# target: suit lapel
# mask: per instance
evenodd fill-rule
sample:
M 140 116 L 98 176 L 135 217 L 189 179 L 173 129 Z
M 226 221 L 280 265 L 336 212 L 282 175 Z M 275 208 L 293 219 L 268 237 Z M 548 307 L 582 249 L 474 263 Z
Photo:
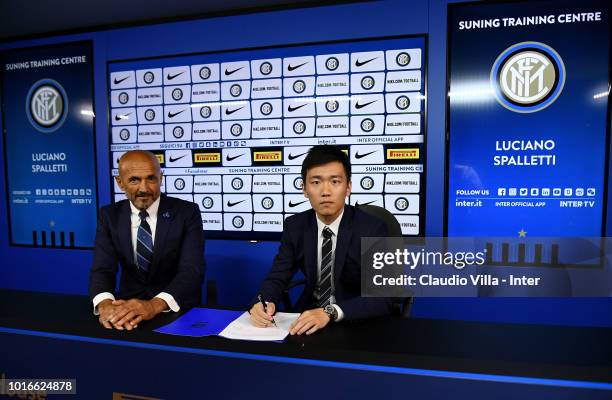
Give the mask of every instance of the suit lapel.
M 160 198 L 160 204 L 158 209 L 154 248 L 153 249 L 153 256 L 152 265 L 149 276 L 152 276 L 160 262 L 165 240 L 174 216 L 168 200 L 164 194 Z
M 304 266 L 307 280 L 316 284 L 317 276 L 317 230 L 316 215 L 313 209 L 311 214 L 307 219 L 304 235 Z
M 126 200 L 119 210 L 117 222 L 117 231 L 121 252 L 125 257 L 128 260 L 133 264 L 134 262 L 134 251 L 132 242 L 131 223 L 131 210 L 129 200 Z
M 353 232 L 352 232 L 353 210 L 351 207 L 345 206 L 344 213 L 339 228 L 335 252 L 334 273 L 334 282 L 336 287 L 337 287 L 339 279 L 342 273 L 342 271 L 351 240 Z

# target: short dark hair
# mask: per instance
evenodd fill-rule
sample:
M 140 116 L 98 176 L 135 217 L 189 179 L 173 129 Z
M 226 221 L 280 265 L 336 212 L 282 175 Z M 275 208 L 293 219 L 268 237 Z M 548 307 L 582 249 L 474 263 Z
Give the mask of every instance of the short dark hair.
M 310 149 L 302 164 L 301 173 L 302 178 L 305 182 L 308 170 L 331 162 L 339 162 L 343 165 L 348 182 L 351 178 L 351 165 L 347 154 L 339 147 L 335 145 L 316 145 Z

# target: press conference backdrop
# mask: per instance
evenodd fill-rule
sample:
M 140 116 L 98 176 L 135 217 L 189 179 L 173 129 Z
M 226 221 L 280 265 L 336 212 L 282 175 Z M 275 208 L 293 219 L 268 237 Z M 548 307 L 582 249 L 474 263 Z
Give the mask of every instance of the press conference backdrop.
M 450 59 L 449 88 L 448 207 L 447 230 L 449 236 L 502 236 L 513 237 L 574 236 L 602 236 L 604 223 L 609 125 L 608 102 L 610 69 L 610 3 L 603 1 L 546 1 L 517 3 L 454 5 L 449 8 L 449 45 Z
M 11 244 L 16 245 L 75 248 L 92 246 L 95 234 L 97 203 L 95 140 L 93 113 L 92 47 L 90 41 L 68 44 L 22 49 L 5 52 L 0 55 L 2 70 L 2 103 L 4 135 L 4 152 L 7 181 L 6 185 L 9 213 L 9 235 Z
M 156 153 L 164 172 L 164 192 L 197 203 L 201 211 L 204 228 L 211 237 L 256 239 L 278 237 L 285 217 L 311 208 L 302 193 L 301 165 L 309 149 L 315 144 L 337 144 L 346 152 L 351 162 L 353 187 L 350 204 L 372 204 L 387 208 L 396 215 L 405 235 L 419 235 L 424 233 L 425 84 L 425 43 L 423 37 L 401 37 L 241 50 L 173 57 L 112 62 L 108 67 L 113 175 L 118 173 L 118 159 L 126 150 L 145 149 Z M 125 198 L 119 187 L 114 184 L 115 201 Z

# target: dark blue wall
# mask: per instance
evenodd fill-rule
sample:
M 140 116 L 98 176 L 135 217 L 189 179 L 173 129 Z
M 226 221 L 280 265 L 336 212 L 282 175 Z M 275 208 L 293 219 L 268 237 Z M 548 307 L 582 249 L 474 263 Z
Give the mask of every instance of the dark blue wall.
M 110 203 L 106 73 L 106 61 L 121 59 L 296 43 L 413 34 L 428 34 L 427 135 L 427 198 L 426 233 L 431 236 L 442 236 L 444 212 L 444 183 L 446 44 L 446 0 L 383 0 L 371 2 L 230 16 L 193 21 L 105 31 L 25 41 L 0 45 L 0 50 L 78 40 L 92 40 L 94 45 L 95 103 L 97 142 L 97 162 L 100 205 Z M 416 299 L 412 314 L 421 317 L 578 325 L 595 325 L 612 326 L 612 301 L 608 299 Z M 5 183 L 6 175 L 0 173 L 0 287 L 17 289 L 78 294 L 86 294 L 92 252 L 8 247 L 8 236 Z M 211 241 L 207 242 L 208 277 L 218 282 L 220 304 L 244 306 L 253 295 L 267 270 L 278 246 L 276 242 L 252 243 L 241 241 Z M 0 164 L 4 170 L 4 153 L 0 150 Z

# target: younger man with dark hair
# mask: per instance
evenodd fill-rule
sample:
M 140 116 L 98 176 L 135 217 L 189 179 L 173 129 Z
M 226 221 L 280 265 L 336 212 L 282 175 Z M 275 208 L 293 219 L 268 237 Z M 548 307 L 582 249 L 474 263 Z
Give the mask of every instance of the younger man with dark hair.
M 260 327 L 270 326 L 279 300 L 298 269 L 302 271 L 306 279 L 305 288 L 295 307 L 303 311 L 290 330 L 291 334 L 311 334 L 325 327 L 329 322 L 371 317 L 391 313 L 391 298 L 361 298 L 361 237 L 385 237 L 387 232 L 384 222 L 356 208 L 345 204 L 345 198 L 351 194 L 351 167 L 347 155 L 337 146 L 322 145 L 311 148 L 302 165 L 303 190 L 305 197 L 309 199 L 312 209 L 286 218 L 279 250 L 268 275 L 261 286 L 260 293 L 267 303 L 267 313 L 260 302 L 255 302 L 250 310 L 251 320 L 254 325 Z

